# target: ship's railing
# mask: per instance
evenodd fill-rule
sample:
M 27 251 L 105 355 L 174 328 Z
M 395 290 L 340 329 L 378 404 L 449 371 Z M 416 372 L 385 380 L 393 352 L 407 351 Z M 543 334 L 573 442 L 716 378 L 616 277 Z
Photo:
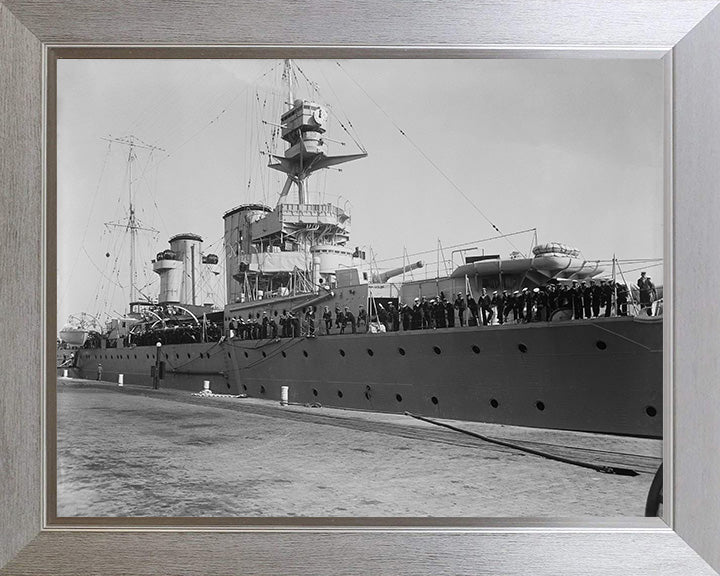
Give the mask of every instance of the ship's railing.
M 300 215 L 323 216 L 331 216 L 337 218 L 347 216 L 346 211 L 330 203 L 324 204 L 288 204 L 284 203 L 279 205 L 277 209 L 281 216 L 284 215 L 291 216 Z

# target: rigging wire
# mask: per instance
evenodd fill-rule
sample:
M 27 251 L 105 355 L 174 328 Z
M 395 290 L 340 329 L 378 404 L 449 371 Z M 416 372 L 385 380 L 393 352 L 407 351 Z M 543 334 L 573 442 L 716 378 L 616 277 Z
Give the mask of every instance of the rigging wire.
M 443 178 L 482 216 L 497 233 L 502 234 L 501 230 L 497 226 L 455 182 L 450 178 L 448 174 L 441 169 L 424 151 L 395 121 L 380 105 L 347 71 L 340 63 L 336 61 L 337 65 L 347 76 L 368 98 L 372 102 L 400 133 L 430 165 L 434 167 Z M 522 253 L 512 242 L 508 237 L 508 241 L 515 250 Z

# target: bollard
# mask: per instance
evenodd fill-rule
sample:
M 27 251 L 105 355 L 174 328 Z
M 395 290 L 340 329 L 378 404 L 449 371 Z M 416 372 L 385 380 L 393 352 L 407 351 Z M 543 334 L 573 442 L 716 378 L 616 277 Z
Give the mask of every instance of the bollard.
M 64 369 L 63 372 L 63 378 L 68 378 L 68 369 Z
M 210 381 L 206 380 L 203 383 L 203 389 L 205 392 L 209 392 L 211 391 L 210 386 Z
M 289 387 L 287 386 L 281 386 L 281 398 L 280 405 L 288 405 L 289 403 Z
M 124 384 L 124 376 L 123 374 L 119 374 L 118 377 L 118 386 L 122 387 Z

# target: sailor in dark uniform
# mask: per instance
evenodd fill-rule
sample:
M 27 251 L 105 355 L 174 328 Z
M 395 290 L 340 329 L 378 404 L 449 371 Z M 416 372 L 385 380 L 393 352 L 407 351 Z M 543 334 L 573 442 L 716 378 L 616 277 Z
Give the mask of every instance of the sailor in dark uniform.
M 324 306 L 324 309 L 322 317 L 325 324 L 326 334 L 331 334 L 332 322 L 332 314 L 328 306 Z
M 598 317 L 600 313 L 600 309 L 603 296 L 603 290 L 601 285 L 597 283 L 593 283 L 591 288 L 592 304 L 592 309 L 593 317 Z
M 513 314 L 513 319 L 515 323 L 520 323 L 523 319 L 523 313 L 524 303 L 519 291 L 514 291 L 511 297 L 511 307 Z
M 336 310 L 336 324 L 340 329 L 340 334 L 344 333 L 347 322 L 345 316 L 345 314 L 341 311 L 339 307 Z
M 477 326 L 479 321 L 478 314 L 479 310 L 478 305 L 471 293 L 467 292 L 466 299 L 468 309 L 470 314 L 468 318 L 468 326 Z
M 583 319 L 583 310 L 582 295 L 577 281 L 573 279 L 572 284 L 570 291 L 570 295 L 573 312 L 573 319 Z
M 343 312 L 344 318 L 344 323 L 350 323 L 352 332 L 354 335 L 356 332 L 356 320 L 354 316 L 350 311 L 348 307 L 345 307 Z M 345 325 L 343 325 L 344 330 Z
M 411 329 L 416 330 L 422 329 L 423 317 L 423 312 L 421 304 L 419 298 L 415 298 L 412 310 L 412 314 Z
M 492 305 L 495 306 L 497 312 L 497 316 L 499 324 L 503 324 L 504 322 L 505 295 L 505 292 L 499 293 L 495 291 L 492 298 Z
M 361 324 L 364 326 L 363 332 L 367 332 L 368 325 L 367 312 L 364 306 L 360 304 L 357 320 L 358 331 Z
M 656 295 L 655 287 L 650 278 L 651 277 L 646 276 L 646 272 L 643 271 L 637 282 L 639 293 L 640 304 L 642 308 L 649 308 L 651 305 L 653 300 Z
M 443 303 L 445 307 L 447 322 L 448 327 L 455 327 L 455 308 L 452 302 L 447 300 L 443 300 L 442 304 Z
M 445 306 L 444 301 L 438 301 L 433 298 L 434 310 L 435 324 L 436 328 L 443 328 L 447 327 L 447 322 Z
M 402 326 L 404 332 L 410 330 L 413 315 L 412 311 L 408 305 L 403 303 L 400 310 L 401 320 L 402 318 Z
M 488 325 L 492 324 L 492 320 L 494 316 L 493 307 L 493 298 L 487 292 L 483 287 L 482 292 L 480 299 L 480 304 L 482 315 L 483 325 Z M 496 292 L 493 294 L 497 294 Z
M 618 316 L 627 316 L 628 289 L 628 287 L 624 284 L 617 284 L 617 298 Z
M 465 322 L 464 321 L 466 306 L 465 300 L 463 298 L 461 293 L 457 293 L 456 298 L 454 303 L 454 307 L 457 311 L 460 327 L 464 326 Z
M 533 322 L 533 307 L 535 303 L 534 300 L 534 293 L 526 288 L 523 288 L 522 293 L 524 299 L 525 311 L 525 322 Z
M 393 302 L 390 302 L 389 307 L 389 312 L 388 310 L 390 324 L 393 331 L 399 331 L 400 317 L 398 309 L 395 306 Z
M 592 297 L 591 290 L 585 281 L 581 281 L 580 289 L 583 305 L 583 312 L 585 318 L 592 318 Z
M 605 310 L 604 317 L 611 317 L 612 306 L 614 297 L 614 286 L 612 282 L 605 282 L 603 289 L 603 302 L 605 305 Z
M 423 296 L 421 300 L 422 320 L 422 329 L 427 329 L 433 327 L 434 321 L 434 312 L 432 308 L 431 303 Z

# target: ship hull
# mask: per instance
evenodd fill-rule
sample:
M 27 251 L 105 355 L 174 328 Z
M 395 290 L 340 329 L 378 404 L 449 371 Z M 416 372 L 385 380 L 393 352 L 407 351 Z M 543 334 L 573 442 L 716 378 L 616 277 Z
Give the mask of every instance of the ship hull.
M 662 437 L 662 321 L 642 322 L 627 318 L 606 318 L 571 322 L 459 328 L 377 334 L 349 334 L 277 340 L 232 340 L 217 344 L 191 344 L 162 347 L 168 364 L 164 386 L 199 391 L 203 379 L 211 379 L 214 392 L 244 393 L 254 397 L 280 400 L 282 386 L 288 386 L 290 403 L 315 403 L 329 407 L 395 413 L 410 412 L 432 417 L 524 426 L 655 437 Z M 103 360 L 103 379 L 112 380 L 124 372 L 126 381 L 150 385 L 151 347 L 115 351 L 116 358 Z M 77 364 L 79 377 L 96 377 L 93 354 L 114 355 L 110 350 L 81 352 Z M 138 353 L 145 360 L 139 363 L 132 358 Z

